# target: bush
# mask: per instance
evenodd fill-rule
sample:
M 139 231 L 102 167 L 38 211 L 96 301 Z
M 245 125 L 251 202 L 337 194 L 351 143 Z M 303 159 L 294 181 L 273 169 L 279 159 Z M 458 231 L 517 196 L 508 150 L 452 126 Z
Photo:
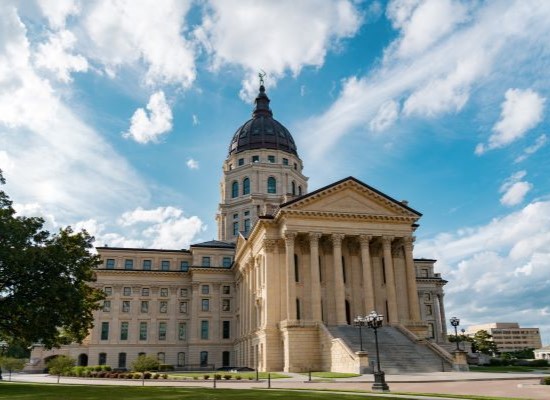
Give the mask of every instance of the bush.
M 232 376 L 230 375 L 225 375 L 222 377 L 226 380 L 230 380 Z
M 132 364 L 133 370 L 139 372 L 150 371 L 154 371 L 159 370 L 160 364 L 156 358 L 149 356 L 144 355 L 140 355 Z
M 531 366 L 536 367 L 545 367 L 549 366 L 548 360 L 541 359 L 531 360 Z
M 137 372 L 139 373 L 134 373 L 133 375 L 134 379 L 142 379 L 142 373 Z
M 153 379 L 159 379 L 160 375 L 161 374 L 156 373 L 153 375 Z
M 198 380 L 198 376 L 193 376 L 194 381 L 195 380 Z
M 160 364 L 158 368 L 159 371 L 174 371 L 174 366 L 170 364 Z
M 152 375 L 151 372 L 144 372 L 143 377 L 145 379 L 150 379 Z
M 242 378 L 242 376 L 238 375 L 236 376 L 236 380 L 241 380 Z
M 162 374 L 162 379 L 168 379 L 168 375 L 166 374 Z
M 543 385 L 550 385 L 550 377 L 543 377 L 542 379 L 541 377 L 540 384 Z
M 85 371 L 85 367 L 79 366 L 73 368 L 73 373 L 74 371 L 75 376 L 80 377 L 84 376 Z
M 214 377 L 214 379 L 219 380 L 221 380 L 222 377 L 221 374 L 215 374 Z
M 102 371 L 103 366 L 99 365 L 93 367 L 96 372 Z
M 210 375 L 206 374 L 204 376 L 205 381 L 206 379 L 207 381 L 210 377 Z
M 97 377 L 100 378 L 105 378 L 107 376 L 107 372 L 105 371 L 101 371 L 97 373 Z
M 103 365 L 102 368 L 103 371 L 111 371 L 111 367 L 108 365 Z

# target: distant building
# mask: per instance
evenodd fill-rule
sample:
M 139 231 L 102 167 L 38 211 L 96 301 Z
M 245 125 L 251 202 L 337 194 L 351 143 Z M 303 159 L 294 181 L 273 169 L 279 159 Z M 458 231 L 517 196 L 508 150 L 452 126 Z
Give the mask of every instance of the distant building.
M 546 347 L 539 348 L 534 350 L 534 353 L 535 359 L 540 359 L 549 360 L 550 362 L 550 346 L 544 346 Z
M 518 323 L 498 322 L 475 325 L 470 326 L 465 333 L 468 336 L 473 336 L 477 332 L 481 330 L 485 330 L 492 336 L 492 340 L 496 343 L 499 352 L 511 352 L 523 350 L 527 348 L 536 349 L 540 348 L 542 345 L 539 328 L 528 328 L 520 327 Z

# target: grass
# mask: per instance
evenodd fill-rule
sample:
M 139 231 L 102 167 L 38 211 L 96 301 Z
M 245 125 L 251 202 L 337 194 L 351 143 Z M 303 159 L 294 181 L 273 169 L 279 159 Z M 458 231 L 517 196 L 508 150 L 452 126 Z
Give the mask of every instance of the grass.
M 213 379 L 215 374 L 221 375 L 222 379 L 226 375 L 231 375 L 231 380 L 235 380 L 236 376 L 240 376 L 242 380 L 256 379 L 256 372 L 247 372 L 241 373 L 237 372 L 217 371 L 210 371 L 208 372 L 200 372 L 178 373 L 172 373 L 168 374 L 169 379 L 192 379 L 196 377 L 199 379 L 203 379 L 205 375 L 209 375 L 211 377 L 208 379 Z M 276 373 L 270 373 L 271 379 L 289 378 L 289 376 L 284 374 Z M 266 372 L 259 372 L 259 379 L 268 379 L 268 373 Z
M 323 400 L 336 398 L 334 393 L 277 390 L 259 389 L 261 390 L 235 389 L 176 388 L 164 387 L 150 387 L 78 385 L 29 384 L 21 383 L 0 383 L 0 399 L 21 400 L 101 400 L 109 399 L 126 400 L 231 400 L 249 400 L 261 398 L 265 400 L 278 399 L 318 399 Z M 349 394 L 344 399 L 354 400 L 365 399 L 365 396 Z M 374 396 L 368 398 L 378 400 L 387 399 L 387 397 Z
M 520 372 L 535 372 L 550 373 L 550 367 L 539 367 L 517 366 L 470 366 L 470 372 L 500 372 L 498 373 L 506 372 L 513 372 L 511 373 Z
M 360 374 L 350 373 L 328 372 L 311 372 L 311 376 L 316 378 L 331 379 L 345 378 L 354 377 L 360 376 Z M 309 374 L 307 373 L 302 373 L 307 376 Z

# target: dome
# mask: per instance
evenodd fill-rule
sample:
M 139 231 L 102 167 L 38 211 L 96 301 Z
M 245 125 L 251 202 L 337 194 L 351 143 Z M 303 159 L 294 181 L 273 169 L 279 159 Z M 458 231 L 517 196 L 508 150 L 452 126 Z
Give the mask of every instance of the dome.
M 297 149 L 293 138 L 288 129 L 279 122 L 273 118 L 273 114 L 269 106 L 270 101 L 265 92 L 265 87 L 261 84 L 260 92 L 255 100 L 255 107 L 252 114 L 252 118 L 239 127 L 232 138 L 229 148 L 229 154 L 236 154 L 247 150 L 260 149 L 268 149 L 281 150 L 292 154 L 297 155 Z

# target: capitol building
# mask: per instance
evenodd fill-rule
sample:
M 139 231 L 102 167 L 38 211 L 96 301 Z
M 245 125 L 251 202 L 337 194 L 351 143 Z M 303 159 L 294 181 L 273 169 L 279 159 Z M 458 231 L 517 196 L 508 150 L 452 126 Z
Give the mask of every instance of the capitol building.
M 97 268 L 95 285 L 107 295 L 101 308 L 95 312 L 94 326 L 83 343 L 50 350 L 34 347 L 30 364 L 43 368 L 45 361 L 56 354 L 66 354 L 77 360 L 77 365 L 109 365 L 114 368 L 128 368 L 140 354 L 151 355 L 179 370 L 215 369 L 222 367 L 247 367 L 261 371 L 334 371 L 363 373 L 371 371 L 375 357 L 372 331 L 364 326 L 360 336 L 353 320 L 374 310 L 384 316 L 384 325 L 379 331 L 381 365 L 390 373 L 451 370 L 452 358 L 448 351 L 443 287 L 447 283 L 434 269 L 435 260 L 413 258 L 414 236 L 421 214 L 405 201 L 398 201 L 352 176 L 310 191 L 296 144 L 289 130 L 274 118 L 265 89 L 261 84 L 251 117 L 230 137 L 227 158 L 223 161 L 219 205 L 217 214 L 218 240 L 192 244 L 188 249 L 170 250 L 137 248 L 97 247 L 103 263 Z

